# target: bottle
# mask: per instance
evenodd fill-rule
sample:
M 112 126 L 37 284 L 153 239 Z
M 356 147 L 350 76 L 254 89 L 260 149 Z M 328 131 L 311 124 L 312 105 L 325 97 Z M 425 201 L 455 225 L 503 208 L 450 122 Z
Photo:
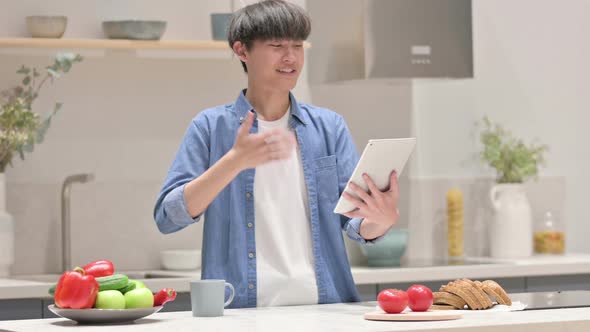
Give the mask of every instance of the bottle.
M 464 217 L 463 194 L 459 189 L 452 189 L 447 192 L 446 198 L 447 200 L 447 233 L 448 255 L 450 260 L 459 259 L 463 258 L 464 252 Z
M 534 249 L 535 253 L 544 254 L 563 254 L 565 249 L 565 233 L 562 226 L 558 222 L 551 210 L 544 213 L 543 217 L 535 228 L 533 240 L 534 240 Z

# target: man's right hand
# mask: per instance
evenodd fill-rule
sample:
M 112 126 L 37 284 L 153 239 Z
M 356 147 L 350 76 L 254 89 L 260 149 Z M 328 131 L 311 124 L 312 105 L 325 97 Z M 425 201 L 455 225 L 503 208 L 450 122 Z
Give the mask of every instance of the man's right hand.
M 280 128 L 274 129 L 263 133 L 253 134 L 249 134 L 254 120 L 254 113 L 250 111 L 238 131 L 237 137 L 231 152 L 238 163 L 241 169 L 249 169 L 276 160 L 281 160 L 288 159 L 296 145 L 296 139 L 293 133 L 287 130 Z

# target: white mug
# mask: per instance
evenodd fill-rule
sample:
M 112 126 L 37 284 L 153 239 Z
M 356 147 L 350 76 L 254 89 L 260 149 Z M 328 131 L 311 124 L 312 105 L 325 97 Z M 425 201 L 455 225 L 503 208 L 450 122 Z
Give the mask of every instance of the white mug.
M 206 317 L 223 316 L 224 308 L 230 304 L 233 301 L 235 293 L 234 287 L 229 283 L 224 280 L 218 279 L 206 279 L 202 280 L 190 281 L 190 292 L 192 313 L 194 317 Z M 225 298 L 225 287 L 229 287 L 230 291 L 230 295 L 228 300 L 224 302 Z

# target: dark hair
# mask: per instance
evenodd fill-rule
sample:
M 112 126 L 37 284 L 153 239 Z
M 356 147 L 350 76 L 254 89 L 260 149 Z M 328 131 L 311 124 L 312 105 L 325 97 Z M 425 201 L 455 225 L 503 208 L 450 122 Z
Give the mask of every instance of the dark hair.
M 244 44 L 247 50 L 250 50 L 255 40 L 287 39 L 288 40 L 306 40 L 310 33 L 311 29 L 310 17 L 304 9 L 294 4 L 281 0 L 265 0 L 244 7 L 234 13 L 228 28 L 228 40 L 230 48 L 233 48 L 234 42 L 239 41 Z M 247 72 L 246 63 L 241 62 L 245 72 Z

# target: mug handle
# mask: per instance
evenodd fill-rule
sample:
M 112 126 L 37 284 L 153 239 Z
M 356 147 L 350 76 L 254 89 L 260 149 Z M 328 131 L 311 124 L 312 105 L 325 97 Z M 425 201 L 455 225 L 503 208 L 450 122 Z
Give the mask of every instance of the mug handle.
M 228 306 L 233 300 L 235 295 L 235 291 L 233 285 L 227 282 L 225 282 L 225 286 L 226 286 L 230 288 L 230 294 L 229 298 L 224 304 L 224 308 Z

